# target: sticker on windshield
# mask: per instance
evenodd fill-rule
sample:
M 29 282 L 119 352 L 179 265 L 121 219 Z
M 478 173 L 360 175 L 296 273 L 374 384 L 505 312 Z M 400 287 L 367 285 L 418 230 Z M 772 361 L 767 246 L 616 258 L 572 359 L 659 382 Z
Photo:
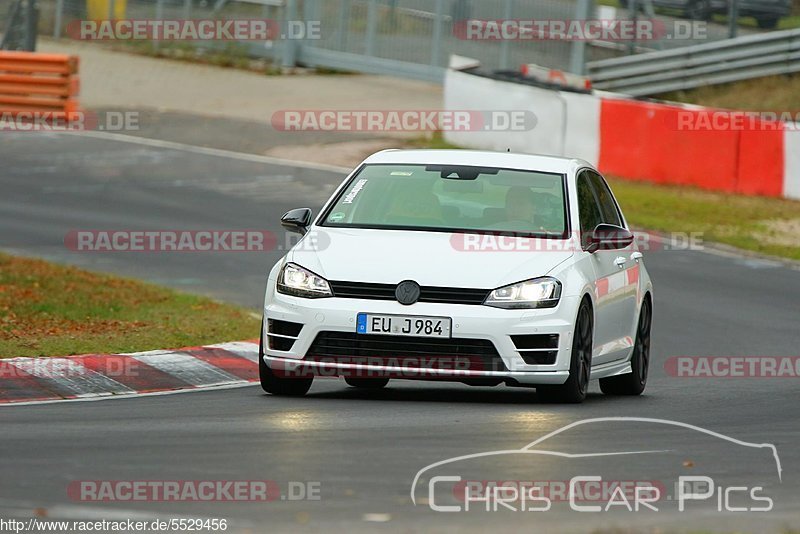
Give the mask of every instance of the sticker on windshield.
M 342 204 L 352 204 L 358 194 L 364 187 L 368 180 L 366 179 L 362 179 L 357 182 L 353 188 L 345 197 Z
M 389 174 L 392 176 L 412 176 L 414 172 L 404 171 L 394 171 Z
M 346 213 L 342 212 L 336 212 L 331 214 L 327 219 L 331 222 L 339 222 L 345 219 L 346 215 Z

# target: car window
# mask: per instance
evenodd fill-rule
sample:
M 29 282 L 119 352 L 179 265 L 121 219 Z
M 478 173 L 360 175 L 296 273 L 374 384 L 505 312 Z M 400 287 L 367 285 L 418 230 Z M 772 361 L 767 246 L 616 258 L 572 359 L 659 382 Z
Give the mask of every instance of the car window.
M 577 179 L 577 189 L 581 236 L 581 242 L 585 245 L 590 233 L 602 222 L 602 215 L 592 187 L 590 183 L 588 172 L 582 172 Z
M 621 219 L 613 195 L 602 177 L 595 173 L 586 171 L 589 177 L 595 192 L 601 210 L 602 218 L 602 222 L 618 226 L 622 226 Z
M 550 237 L 565 237 L 567 230 L 565 193 L 563 174 L 493 168 L 449 165 L 366 165 L 347 185 L 324 216 L 323 225 L 348 227 L 495 231 Z

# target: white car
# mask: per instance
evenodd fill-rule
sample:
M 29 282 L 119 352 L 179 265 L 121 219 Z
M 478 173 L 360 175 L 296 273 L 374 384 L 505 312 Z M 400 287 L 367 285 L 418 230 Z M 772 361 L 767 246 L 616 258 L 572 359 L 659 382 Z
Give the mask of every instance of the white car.
M 535 387 L 538 396 L 547 401 L 580 402 L 586 397 L 589 380 L 597 378 L 605 394 L 638 395 L 645 389 L 650 358 L 652 285 L 634 237 L 607 183 L 590 164 L 582 160 L 519 154 L 453 150 L 387 150 L 370 156 L 344 180 L 312 223 L 312 211 L 303 207 L 284 214 L 281 225 L 304 236 L 272 269 L 267 281 L 261 337 L 260 377 L 263 390 L 274 395 L 305 395 L 315 376 L 342 376 L 353 387 L 381 388 L 392 378 L 459 381 L 467 384 Z

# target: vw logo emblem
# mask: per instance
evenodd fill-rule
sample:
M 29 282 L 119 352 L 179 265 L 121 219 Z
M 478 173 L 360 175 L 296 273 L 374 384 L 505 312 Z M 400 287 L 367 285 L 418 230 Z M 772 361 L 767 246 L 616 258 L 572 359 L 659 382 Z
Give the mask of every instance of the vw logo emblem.
M 420 294 L 420 287 L 416 282 L 409 280 L 399 283 L 396 289 L 395 295 L 398 302 L 404 305 L 411 305 L 418 301 Z

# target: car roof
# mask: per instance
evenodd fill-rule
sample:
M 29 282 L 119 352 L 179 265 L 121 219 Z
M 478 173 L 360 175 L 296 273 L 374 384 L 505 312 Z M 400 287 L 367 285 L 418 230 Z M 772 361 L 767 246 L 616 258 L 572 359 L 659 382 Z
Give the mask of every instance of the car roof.
M 365 159 L 364 164 L 414 164 L 484 166 L 565 174 L 576 171 L 579 167 L 594 167 L 588 163 L 580 159 L 530 154 L 468 150 L 405 150 L 389 149 L 374 154 Z

